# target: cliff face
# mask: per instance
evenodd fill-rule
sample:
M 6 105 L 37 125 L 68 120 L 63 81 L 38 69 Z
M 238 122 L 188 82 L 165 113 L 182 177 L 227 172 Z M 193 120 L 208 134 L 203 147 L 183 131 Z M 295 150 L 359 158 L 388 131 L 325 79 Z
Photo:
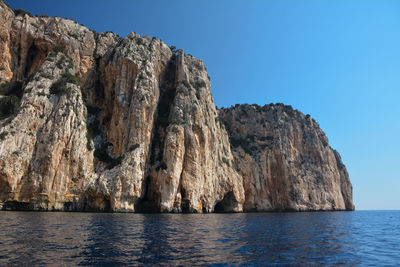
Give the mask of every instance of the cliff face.
M 281 106 L 266 106 L 261 109 L 246 105 L 230 109 L 216 110 L 210 92 L 210 82 L 203 63 L 182 51 L 172 50 L 160 40 L 130 33 L 125 40 L 112 33 L 96 33 L 70 20 L 46 17 L 34 17 L 19 12 L 15 13 L 0 1 L 0 84 L 0 206 L 4 209 L 132 211 L 143 212 L 195 212 L 269 210 L 336 210 L 353 209 L 351 185 L 345 168 L 338 153 L 330 148 L 326 137 L 313 120 L 296 111 L 288 115 Z
M 339 154 L 328 145 L 328 139 L 314 120 L 289 106 L 281 104 L 270 104 L 262 107 L 255 105 L 241 105 L 228 109 L 221 109 L 220 115 L 229 133 L 235 161 L 235 166 L 242 177 L 245 194 L 244 209 L 260 211 L 271 210 L 317 210 L 354 209 L 352 202 L 352 187 L 346 170 L 341 161 Z

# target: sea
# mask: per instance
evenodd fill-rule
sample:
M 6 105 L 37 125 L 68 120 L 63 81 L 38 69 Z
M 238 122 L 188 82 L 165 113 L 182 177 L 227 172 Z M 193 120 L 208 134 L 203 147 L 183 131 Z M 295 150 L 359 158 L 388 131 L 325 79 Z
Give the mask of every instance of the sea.
M 287 213 L 196 214 L 148 214 L 114 213 L 42 212 L 17 212 L 5 211 L 0 213 L 0 266 L 173 266 L 346 266 L 400 266 L 400 211 L 313 212 Z

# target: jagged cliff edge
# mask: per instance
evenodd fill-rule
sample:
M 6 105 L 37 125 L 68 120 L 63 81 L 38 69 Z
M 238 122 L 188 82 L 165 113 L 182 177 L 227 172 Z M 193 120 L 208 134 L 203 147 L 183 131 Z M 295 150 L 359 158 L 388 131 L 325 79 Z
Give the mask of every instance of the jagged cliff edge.
M 240 105 L 227 109 L 216 110 L 210 91 L 210 81 L 202 61 L 170 48 L 160 40 L 131 33 L 124 39 L 110 32 L 98 34 L 71 20 L 45 16 L 35 17 L 20 11 L 14 12 L 0 0 L 0 77 L 1 81 L 0 102 L 0 207 L 5 210 L 57 210 L 155 212 L 210 212 L 340 210 L 353 210 L 352 187 L 345 167 L 338 153 L 329 146 L 327 138 L 313 119 L 285 105 Z

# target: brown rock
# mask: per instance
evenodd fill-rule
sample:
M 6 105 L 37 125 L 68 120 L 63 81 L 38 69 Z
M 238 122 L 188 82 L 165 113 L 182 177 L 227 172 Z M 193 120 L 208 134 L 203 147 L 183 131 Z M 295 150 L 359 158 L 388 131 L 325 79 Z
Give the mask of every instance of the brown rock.
M 236 166 L 243 179 L 243 184 L 245 191 L 245 198 L 244 209 L 248 211 L 294 210 L 304 211 L 311 210 L 353 210 L 354 206 L 352 202 L 352 187 L 345 167 L 341 161 L 339 154 L 329 146 L 327 138 L 314 120 L 289 106 L 281 104 L 272 104 L 261 107 L 257 105 L 240 105 L 227 109 L 220 110 L 220 116 L 228 130 L 233 148 Z
M 351 185 L 345 168 L 338 153 L 329 147 L 326 137 L 314 121 L 298 112 L 289 112 L 282 106 L 266 106 L 260 110 L 252 106 L 244 106 L 216 111 L 210 91 L 210 82 L 203 63 L 182 51 L 173 51 L 160 40 L 131 33 L 124 39 L 112 33 L 95 33 L 71 20 L 45 17 L 38 18 L 27 15 L 17 15 L 0 0 L 0 22 L 2 26 L 0 34 L 0 84 L 15 89 L 1 96 L 0 137 L 0 205 L 4 209 L 84 210 L 159 212 L 235 212 L 254 210 L 330 210 L 353 209 Z

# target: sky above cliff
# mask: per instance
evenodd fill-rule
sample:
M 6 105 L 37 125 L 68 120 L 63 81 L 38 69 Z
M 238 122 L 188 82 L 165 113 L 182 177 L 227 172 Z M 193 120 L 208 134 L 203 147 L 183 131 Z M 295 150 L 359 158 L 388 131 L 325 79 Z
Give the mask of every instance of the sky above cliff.
M 115 0 L 111 2 L 106 0 L 86 1 L 71 0 L 67 1 L 41 0 L 7 0 L 7 4 L 16 9 L 22 8 L 32 13 L 71 18 L 99 32 L 112 31 L 124 37 L 131 31 L 144 35 L 155 36 L 170 45 L 174 45 L 203 60 L 211 77 L 212 91 L 215 103 L 219 107 L 228 107 L 237 103 L 255 103 L 262 105 L 273 102 L 283 102 L 315 118 L 326 133 L 333 148 L 339 151 L 350 175 L 354 190 L 354 201 L 357 209 L 400 209 L 400 84 L 400 1 L 368 0 L 350 1 L 346 0 L 328 1 L 243 1 L 230 0 L 208 1 L 137 1 Z

